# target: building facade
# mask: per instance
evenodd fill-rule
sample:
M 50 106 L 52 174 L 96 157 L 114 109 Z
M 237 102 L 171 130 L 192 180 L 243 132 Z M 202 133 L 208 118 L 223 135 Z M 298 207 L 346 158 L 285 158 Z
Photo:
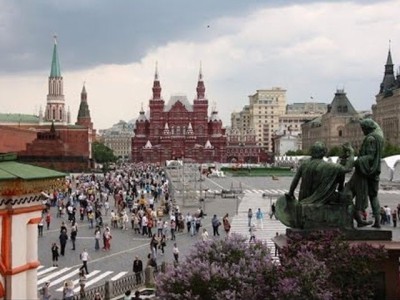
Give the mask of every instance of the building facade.
M 224 162 L 226 159 L 226 147 L 227 141 L 225 130 L 222 126 L 222 122 L 218 115 L 217 109 L 213 108 L 210 116 L 208 116 L 208 100 L 205 95 L 205 87 L 201 68 L 200 71 L 196 90 L 197 94 L 191 105 L 185 95 L 176 95 L 171 97 L 166 104 L 161 94 L 161 87 L 157 67 L 156 69 L 152 91 L 152 97 L 149 101 L 149 113 L 147 117 L 142 107 L 135 124 L 134 135 L 132 139 L 132 162 L 150 162 L 164 164 L 166 160 L 181 159 L 202 163 L 205 162 Z
M 134 129 L 133 123 L 127 122 L 121 120 L 111 128 L 100 132 L 103 143 L 113 151 L 114 155 L 121 159 L 125 161 L 130 161 L 132 157 L 132 138 L 134 135 L 133 131 Z
M 240 130 L 236 127 L 230 127 L 226 129 L 227 141 L 226 158 L 226 162 L 231 163 L 254 163 L 267 162 L 271 163 L 273 158 L 266 153 L 261 146 L 260 147 L 257 143 L 255 130 L 251 128 L 244 130 Z
M 253 95 L 249 96 L 249 104 L 243 107 L 242 111 L 231 113 L 231 132 L 239 132 L 245 136 L 249 130 L 254 131 L 256 144 L 257 146 L 262 148 L 261 152 L 267 157 L 269 157 L 276 153 L 278 147 L 278 151 L 297 150 L 302 145 L 301 134 L 301 125 L 305 122 L 323 114 L 328 106 L 324 103 L 308 102 L 302 103 L 286 104 L 286 90 L 278 87 L 273 87 L 275 88 L 259 90 Z
M 328 149 L 339 147 L 346 142 L 350 142 L 355 149 L 359 149 L 361 143 L 363 138 L 363 134 L 359 124 L 359 120 L 361 116 L 354 108 L 343 90 L 338 89 L 331 103 L 328 107 L 326 113 L 319 117 L 307 122 L 302 125 L 302 146 L 304 150 L 308 150 L 315 142 L 319 141 L 324 142 Z
M 273 139 L 275 132 L 279 127 L 279 117 L 285 114 L 286 104 L 286 90 L 279 87 L 274 87 L 271 89 L 258 90 L 255 94 L 249 96 L 249 124 L 255 131 L 257 141 L 257 145 L 261 146 L 266 152 L 273 152 Z
M 389 49 L 385 67 L 383 79 L 380 85 L 379 92 L 376 96 L 376 104 L 372 105 L 373 118 L 381 127 L 386 141 L 393 145 L 400 146 L 400 135 L 399 131 L 400 127 L 400 72 L 395 77 L 394 70 L 394 65 L 392 61 L 391 50 Z

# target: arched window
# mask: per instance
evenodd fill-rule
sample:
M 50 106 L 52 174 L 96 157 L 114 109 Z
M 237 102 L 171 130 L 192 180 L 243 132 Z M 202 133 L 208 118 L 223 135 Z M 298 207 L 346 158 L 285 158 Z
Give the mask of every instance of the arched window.
M 52 113 L 53 114 L 52 117 L 53 120 L 57 119 L 56 118 L 56 110 L 54 107 Z
M 63 113 L 61 108 L 60 107 L 59 117 L 60 115 L 60 120 L 63 120 Z

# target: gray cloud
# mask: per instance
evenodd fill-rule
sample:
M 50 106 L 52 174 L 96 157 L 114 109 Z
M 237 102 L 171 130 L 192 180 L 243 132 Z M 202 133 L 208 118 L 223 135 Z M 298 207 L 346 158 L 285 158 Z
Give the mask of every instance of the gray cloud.
M 60 54 L 63 69 L 73 70 L 91 67 L 101 64 L 124 64 L 140 60 L 149 50 L 164 44 L 171 40 L 193 40 L 206 39 L 213 35 L 219 35 L 212 30 L 212 19 L 223 16 L 238 16 L 262 6 L 279 6 L 308 3 L 317 1 L 300 1 L 296 0 L 284 1 L 272 1 L 266 3 L 256 0 L 204 0 L 200 1 L 192 0 L 151 1 L 93 0 L 70 0 L 66 1 L 46 0 L 30 1 L 16 0 L 10 3 L 0 3 L 0 73 L 40 70 L 48 69 L 50 59 L 52 43 L 51 36 L 55 33 L 59 36 Z M 380 0 L 360 0 L 355 2 L 366 3 L 375 2 Z

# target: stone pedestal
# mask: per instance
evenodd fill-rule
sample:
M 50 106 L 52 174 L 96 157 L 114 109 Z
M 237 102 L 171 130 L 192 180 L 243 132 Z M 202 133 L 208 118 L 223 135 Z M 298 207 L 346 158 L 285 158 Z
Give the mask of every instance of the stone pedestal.
M 350 241 L 392 241 L 392 231 L 388 230 L 384 230 L 367 227 L 357 229 L 340 229 L 340 232 L 344 235 L 344 239 Z M 300 229 L 288 228 L 286 231 L 287 234 L 298 234 L 305 238 L 317 230 L 315 229 Z M 337 228 L 331 228 L 331 230 L 337 230 Z M 324 230 L 330 230 L 329 228 Z
M 376 248 L 383 246 L 388 253 L 388 257 L 377 265 L 379 271 L 376 289 L 377 299 L 386 299 L 390 300 L 395 299 L 400 299 L 400 287 L 399 282 L 400 274 L 399 269 L 400 247 L 400 242 L 394 241 L 391 240 L 392 232 L 383 230 L 366 228 L 365 229 L 355 230 L 346 230 L 343 232 L 347 241 L 349 241 L 350 245 L 358 245 L 364 243 L 368 244 Z M 272 239 L 278 249 L 287 246 L 287 235 L 280 235 L 273 238 Z M 300 234 L 305 237 L 310 234 L 311 234 L 312 230 L 287 229 L 287 233 L 293 233 Z

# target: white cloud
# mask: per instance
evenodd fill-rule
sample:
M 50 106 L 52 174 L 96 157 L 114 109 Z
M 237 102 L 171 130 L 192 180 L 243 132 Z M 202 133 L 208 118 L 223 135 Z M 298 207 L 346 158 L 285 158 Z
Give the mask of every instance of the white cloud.
M 349 98 L 357 109 L 368 109 L 374 102 L 374 96 L 382 79 L 389 39 L 392 39 L 392 51 L 394 62 L 400 65 L 400 36 L 399 32 L 400 24 L 397 11 L 399 0 L 363 5 L 352 3 L 322 3 L 263 9 L 239 18 L 223 17 L 213 21 L 208 29 L 209 33 L 171 42 L 149 52 L 138 62 L 127 65 L 101 65 L 89 70 L 69 72 L 63 68 L 66 99 L 75 120 L 79 104 L 82 82 L 86 81 L 89 105 L 95 128 L 106 128 L 121 119 L 127 120 L 137 117 L 142 102 L 146 109 L 150 97 L 155 65 L 158 61 L 163 96 L 167 102 L 171 94 L 184 92 L 190 100 L 194 99 L 200 60 L 202 62 L 207 94 L 211 104 L 215 100 L 225 125 L 229 125 L 230 112 L 239 110 L 249 102 L 246 96 L 260 89 L 278 86 L 288 89 L 288 103 L 307 101 L 311 95 L 319 102 L 330 102 L 337 87 L 345 86 Z M 35 107 L 46 106 L 47 74 L 38 73 L 0 77 L 0 110 L 7 112 L 21 112 L 32 113 Z M 62 66 L 64 58 L 60 57 Z

